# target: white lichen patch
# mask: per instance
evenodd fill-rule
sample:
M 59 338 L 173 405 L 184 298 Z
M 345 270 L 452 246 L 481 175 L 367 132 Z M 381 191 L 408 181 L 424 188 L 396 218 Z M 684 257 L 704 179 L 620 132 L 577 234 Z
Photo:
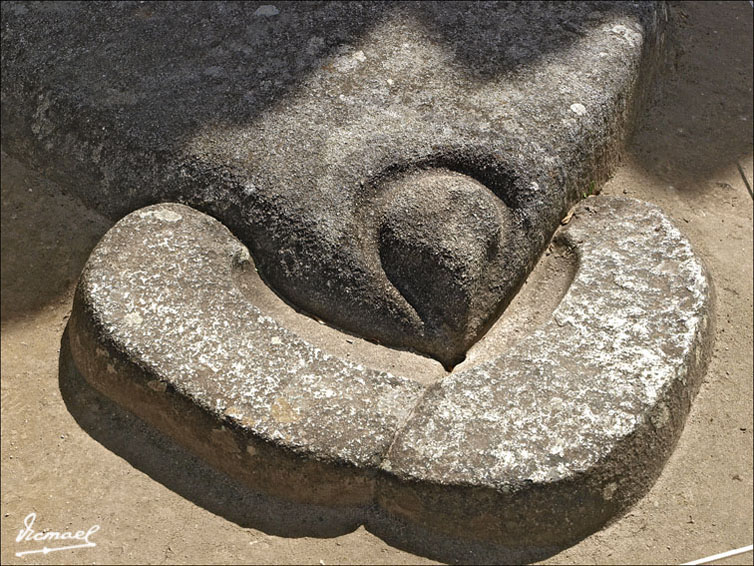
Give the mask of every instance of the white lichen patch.
M 276 16 L 280 13 L 279 9 L 273 5 L 263 5 L 258 7 L 254 14 L 255 16 L 268 17 Z
M 139 326 L 143 322 L 143 318 L 139 313 L 135 312 L 131 312 L 124 316 L 123 320 L 127 325 L 132 326 Z
M 172 223 L 181 220 L 181 215 L 175 211 L 171 210 L 167 210 L 159 209 L 154 210 L 150 209 L 145 211 L 137 212 L 142 218 L 154 218 L 161 221 L 168 222 Z
M 587 112 L 586 108 L 583 104 L 579 103 L 574 103 L 569 107 L 570 111 L 574 113 L 579 116 L 584 116 Z
M 352 71 L 357 68 L 367 60 L 367 58 L 363 51 L 359 50 L 354 51 L 350 51 L 345 50 L 342 54 L 336 57 L 331 66 L 341 73 L 347 73 Z
M 611 28 L 611 32 L 616 35 L 624 39 L 628 42 L 633 46 L 637 46 L 641 45 L 643 38 L 643 34 L 628 27 L 622 24 L 617 24 Z

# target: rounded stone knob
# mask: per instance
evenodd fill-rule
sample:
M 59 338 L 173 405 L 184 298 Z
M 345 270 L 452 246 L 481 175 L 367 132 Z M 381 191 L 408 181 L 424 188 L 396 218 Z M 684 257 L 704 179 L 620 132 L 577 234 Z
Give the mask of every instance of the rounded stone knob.
M 416 312 L 423 322 L 423 349 L 447 366 L 453 366 L 462 360 L 467 349 L 490 318 L 501 299 L 489 290 L 490 263 L 497 261 L 508 230 L 508 211 L 504 204 L 487 188 L 472 178 L 462 174 L 445 170 L 428 170 L 409 175 L 391 185 L 385 203 L 379 230 L 379 252 L 382 265 L 387 277 Z

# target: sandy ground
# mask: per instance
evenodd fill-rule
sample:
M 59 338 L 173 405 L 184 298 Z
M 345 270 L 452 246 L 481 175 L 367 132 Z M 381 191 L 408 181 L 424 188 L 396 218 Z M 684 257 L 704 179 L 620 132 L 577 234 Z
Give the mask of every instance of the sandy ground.
M 245 493 L 229 481 L 107 403 L 79 392 L 59 370 L 60 341 L 70 310 L 73 286 L 89 252 L 110 224 L 45 180 L 3 155 L 2 170 L 2 455 L 1 563 L 393 563 L 422 564 L 430 560 L 392 547 L 346 517 L 337 522 L 316 510 L 293 508 Z M 671 55 L 655 100 L 641 121 L 620 169 L 602 191 L 607 194 L 623 194 L 659 204 L 677 223 L 709 266 L 718 295 L 717 334 L 712 362 L 675 453 L 649 494 L 611 525 L 546 560 L 552 563 L 680 563 L 752 543 L 752 196 L 752 97 L 752 8 L 748 2 L 714 3 L 673 4 L 675 50 Z M 77 531 L 100 525 L 91 538 L 96 547 L 17 557 L 15 553 L 43 546 L 15 540 L 26 516 L 36 512 L 35 530 Z M 752 564 L 752 552 L 717 563 Z

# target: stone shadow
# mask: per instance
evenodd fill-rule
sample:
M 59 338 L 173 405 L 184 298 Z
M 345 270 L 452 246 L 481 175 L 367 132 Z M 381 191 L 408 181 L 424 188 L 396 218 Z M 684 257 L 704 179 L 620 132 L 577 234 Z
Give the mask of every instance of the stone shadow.
M 182 163 L 183 170 L 175 171 L 179 157 L 197 133 L 209 127 L 243 126 L 295 96 L 314 72 L 329 71 L 334 58 L 361 48 L 365 38 L 387 20 L 415 22 L 410 32 L 429 44 L 441 45 L 450 55 L 448 64 L 476 83 L 531 65 L 575 43 L 612 14 L 635 11 L 622 3 L 543 4 L 547 17 L 530 5 L 504 4 L 374 2 L 370 3 L 279 3 L 279 13 L 272 17 L 256 15 L 256 2 L 143 4 L 125 3 L 3 4 L 2 138 L 5 151 L 77 194 L 89 207 L 116 219 L 140 207 L 168 200 L 188 201 L 197 184 L 223 184 L 225 171 L 192 170 L 192 163 Z
M 754 36 L 752 32 L 752 9 L 747 3 L 672 2 L 670 6 L 671 22 L 668 29 L 666 61 L 657 76 L 652 100 L 638 116 L 635 133 L 629 144 L 631 152 L 643 169 L 682 192 L 692 193 L 707 190 L 705 183 L 719 171 L 751 155 L 754 136 L 754 104 L 752 94 L 754 79 Z
M 70 353 L 68 327 L 61 338 L 59 369 L 59 388 L 67 408 L 78 424 L 95 440 L 156 481 L 198 505 L 245 528 L 251 527 L 276 536 L 295 537 L 309 536 L 325 538 L 343 535 L 356 529 L 363 521 L 364 509 L 356 508 L 331 509 L 326 507 L 298 505 L 251 491 L 183 449 L 170 439 L 91 387 L 76 369 Z
M 86 210 L 78 200 L 63 194 L 58 186 L 37 173 L 27 169 L 17 161 L 3 153 L 2 158 L 0 189 L 1 194 L 0 221 L 2 228 L 0 251 L 1 294 L 0 311 L 3 323 L 39 310 L 56 301 L 69 303 L 67 292 L 76 281 L 91 251 L 97 242 L 111 226 L 111 222 L 92 211 Z

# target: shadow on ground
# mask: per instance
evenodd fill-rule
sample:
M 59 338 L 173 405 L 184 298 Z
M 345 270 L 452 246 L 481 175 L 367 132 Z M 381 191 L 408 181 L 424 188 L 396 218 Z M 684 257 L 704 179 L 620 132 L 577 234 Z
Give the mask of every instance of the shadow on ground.
M 675 2 L 670 5 L 671 23 L 668 28 L 666 61 L 655 85 L 654 99 L 639 116 L 635 134 L 629 145 L 639 165 L 652 175 L 684 192 L 697 193 L 714 187 L 702 183 L 717 173 L 751 154 L 754 135 L 752 86 L 754 67 L 754 38 L 751 31 L 752 7 L 746 2 Z
M 0 222 L 2 226 L 2 238 L 0 246 L 1 302 L 0 310 L 2 322 L 33 313 L 56 301 L 68 302 L 67 291 L 76 281 L 92 249 L 112 223 L 92 211 L 87 210 L 72 198 L 61 193 L 60 187 L 40 175 L 25 168 L 18 162 L 3 153 L 0 168 L 1 174 L 0 189 L 1 193 Z
M 61 341 L 59 368 L 59 386 L 66 407 L 81 427 L 97 441 L 155 480 L 204 508 L 244 527 L 252 527 L 277 536 L 294 537 L 310 536 L 319 537 L 334 537 L 353 531 L 361 524 L 364 510 L 359 508 L 334 510 L 316 506 L 303 507 L 270 497 L 253 493 L 184 450 L 168 438 L 92 388 L 75 368 L 68 345 L 68 331 L 66 328 Z

